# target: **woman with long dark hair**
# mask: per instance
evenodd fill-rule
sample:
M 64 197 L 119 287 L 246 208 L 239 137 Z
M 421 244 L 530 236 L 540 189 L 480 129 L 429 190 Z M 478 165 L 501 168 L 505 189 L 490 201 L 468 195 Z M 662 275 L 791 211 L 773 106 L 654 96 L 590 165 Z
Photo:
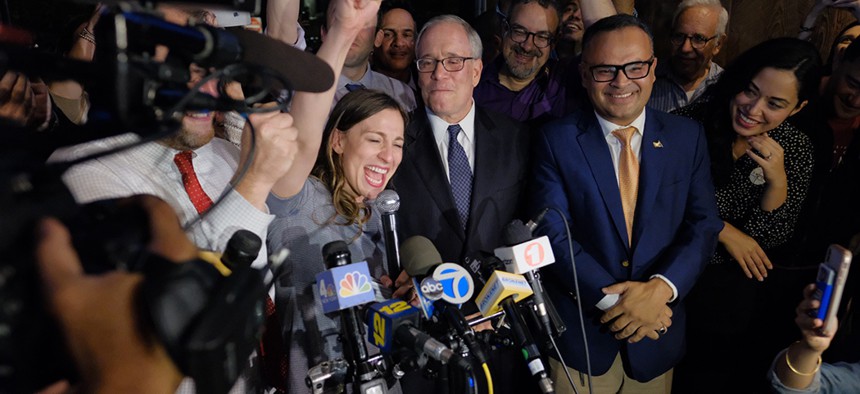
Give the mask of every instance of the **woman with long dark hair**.
M 763 334 L 769 333 L 758 319 L 771 305 L 768 275 L 774 266 L 769 257 L 770 250 L 788 241 L 792 234 L 809 185 L 813 164 L 812 147 L 807 137 L 785 120 L 800 111 L 815 94 L 821 75 L 820 59 L 816 48 L 807 42 L 792 38 L 779 38 L 766 41 L 744 52 L 726 69 L 718 83 L 711 87 L 702 101 L 675 111 L 681 115 L 691 117 L 703 124 L 708 142 L 719 213 L 725 225 L 719 236 L 719 245 L 708 266 L 687 299 L 689 332 L 689 350 L 685 363 L 679 367 L 678 388 L 702 390 L 701 382 L 708 382 L 708 389 L 719 391 L 729 388 L 720 384 L 719 374 L 726 373 L 762 382 L 771 351 L 765 348 Z M 700 382 L 690 388 L 683 385 Z M 740 381 L 733 377 L 731 385 Z

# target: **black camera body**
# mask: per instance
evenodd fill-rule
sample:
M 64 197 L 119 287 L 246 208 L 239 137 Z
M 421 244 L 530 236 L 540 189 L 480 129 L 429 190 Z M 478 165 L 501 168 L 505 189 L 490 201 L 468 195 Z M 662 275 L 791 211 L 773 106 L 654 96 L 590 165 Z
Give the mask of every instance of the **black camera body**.
M 77 206 L 57 173 L 52 174 L 50 168 L 43 168 L 29 173 L 0 177 L 0 221 L 0 248 L 4 253 L 4 261 L 0 266 L 0 393 L 33 392 L 60 380 L 78 381 L 78 374 L 66 348 L 64 336 L 56 320 L 47 310 L 34 257 L 36 235 L 35 224 L 40 217 L 51 216 L 59 217 L 68 227 L 85 271 L 91 274 L 120 270 L 143 273 L 144 279 L 135 300 L 135 307 L 142 334 L 162 343 L 180 370 L 194 379 L 200 392 L 226 393 L 239 377 L 258 342 L 263 325 L 265 288 L 261 271 L 248 267 L 240 267 L 225 277 L 211 264 L 198 260 L 177 264 L 147 251 L 150 231 L 148 214 L 140 205 L 110 200 Z

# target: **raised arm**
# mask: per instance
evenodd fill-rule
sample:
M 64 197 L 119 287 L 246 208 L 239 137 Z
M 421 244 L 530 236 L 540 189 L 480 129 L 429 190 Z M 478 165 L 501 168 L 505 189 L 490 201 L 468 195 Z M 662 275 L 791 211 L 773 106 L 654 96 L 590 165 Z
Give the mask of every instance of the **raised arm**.
M 297 92 L 292 102 L 291 113 L 294 119 L 294 124 L 300 131 L 298 137 L 298 150 L 291 168 L 273 187 L 272 192 L 281 197 L 289 197 L 298 193 L 312 169 L 318 153 L 324 128 L 331 106 L 335 90 L 334 84 L 327 92 L 318 93 Z M 358 33 L 371 18 L 375 19 L 381 0 L 335 0 L 330 5 L 327 13 L 328 29 L 323 43 L 316 55 L 330 65 L 336 77 L 340 75 L 348 50 Z
M 298 36 L 297 28 L 300 5 L 300 0 L 267 0 L 267 21 L 266 34 L 272 37 L 280 40 L 288 44 L 293 45 L 296 43 Z
M 581 11 L 585 29 L 598 20 L 610 16 L 617 14 L 618 12 L 612 0 L 581 0 Z

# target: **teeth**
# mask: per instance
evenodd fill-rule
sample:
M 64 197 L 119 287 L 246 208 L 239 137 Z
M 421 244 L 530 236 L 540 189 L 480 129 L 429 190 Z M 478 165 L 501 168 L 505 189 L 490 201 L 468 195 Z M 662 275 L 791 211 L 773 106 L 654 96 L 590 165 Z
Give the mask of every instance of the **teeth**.
M 632 91 L 631 93 L 629 93 L 621 95 L 612 95 L 613 98 L 626 98 L 631 96 L 632 95 Z
M 389 170 L 374 166 L 368 166 L 367 168 L 373 172 L 376 173 L 383 174 L 387 174 Z
M 205 118 L 209 116 L 209 113 L 207 112 L 196 112 L 192 113 L 186 113 L 186 115 L 195 118 Z
M 742 121 L 746 123 L 754 124 L 759 123 L 745 116 L 744 115 L 743 113 L 739 113 L 739 115 Z

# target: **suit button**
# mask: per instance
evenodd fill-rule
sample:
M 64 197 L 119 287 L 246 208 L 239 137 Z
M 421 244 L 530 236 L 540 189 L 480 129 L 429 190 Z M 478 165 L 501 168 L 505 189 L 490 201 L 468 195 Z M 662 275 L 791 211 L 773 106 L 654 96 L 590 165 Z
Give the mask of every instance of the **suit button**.
M 621 265 L 624 267 L 629 267 L 630 264 L 629 263 L 627 260 L 625 260 L 621 262 Z

